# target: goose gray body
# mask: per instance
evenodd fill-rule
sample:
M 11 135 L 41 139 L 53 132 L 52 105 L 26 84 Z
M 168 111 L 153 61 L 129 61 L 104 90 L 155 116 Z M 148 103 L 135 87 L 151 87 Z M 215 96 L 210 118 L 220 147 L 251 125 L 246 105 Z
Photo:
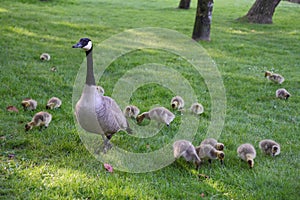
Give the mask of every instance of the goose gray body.
M 49 99 L 46 106 L 46 109 L 52 109 L 59 108 L 61 106 L 62 102 L 59 98 L 55 97 L 53 97 Z
M 37 101 L 34 100 L 30 98 L 27 98 L 23 100 L 21 104 L 23 106 L 24 110 L 28 110 L 32 111 L 30 110 L 35 110 L 37 106 Z
M 237 148 L 237 150 L 238 156 L 243 160 L 247 162 L 250 168 L 253 168 L 254 164 L 254 159 L 256 156 L 256 151 L 252 144 L 246 143 L 241 145 Z
M 174 120 L 175 116 L 173 113 L 164 107 L 156 107 L 147 112 L 145 112 L 140 115 L 136 118 L 138 123 L 140 123 L 142 122 L 144 118 L 151 120 L 154 120 L 158 122 L 159 123 L 165 123 L 168 127 L 173 120 Z
M 266 139 L 259 142 L 259 147 L 262 151 L 263 152 L 268 155 L 275 156 L 280 154 L 280 145 L 276 142 L 274 140 L 268 139 Z
M 130 106 L 126 106 L 125 110 L 124 108 L 124 113 L 125 117 L 132 118 L 136 118 L 140 112 L 139 108 L 133 105 L 128 105 Z
M 266 77 L 271 81 L 275 83 L 277 83 L 282 84 L 284 81 L 285 80 L 283 76 L 279 74 L 271 73 L 273 72 L 266 71 L 265 73 L 265 77 Z
M 275 94 L 277 98 L 283 99 L 287 100 L 291 95 L 290 94 L 286 89 L 282 88 L 279 89 L 275 91 L 277 92 Z
M 178 140 L 173 143 L 173 150 L 174 158 L 176 159 L 182 156 L 185 160 L 189 162 L 190 161 L 194 161 L 196 165 L 197 169 L 198 168 L 201 162 L 201 161 L 196 152 L 194 145 L 190 142 L 186 140 Z
M 200 145 L 205 144 L 209 144 L 215 148 L 217 150 L 222 151 L 224 149 L 224 145 L 223 143 L 219 143 L 216 139 L 212 138 L 206 138 L 208 139 L 204 139 L 201 143 Z
M 122 111 L 116 102 L 111 98 L 107 96 L 100 94 L 95 83 L 95 80 L 93 72 L 92 43 L 90 39 L 86 38 L 82 38 L 73 48 L 81 48 L 86 51 L 87 63 L 87 70 L 86 83 L 83 90 L 82 94 L 79 100 L 76 105 L 75 112 L 78 122 L 83 129 L 87 131 L 92 133 L 101 134 L 104 140 L 104 144 L 107 145 L 113 134 L 119 131 L 123 130 L 131 133 L 128 123 Z
M 211 160 L 214 159 L 219 159 L 222 165 L 225 155 L 223 151 L 216 150 L 212 145 L 208 144 L 201 144 L 200 146 L 196 147 L 196 150 L 197 154 L 201 160 L 204 159 L 208 159 L 209 163 L 211 163 Z

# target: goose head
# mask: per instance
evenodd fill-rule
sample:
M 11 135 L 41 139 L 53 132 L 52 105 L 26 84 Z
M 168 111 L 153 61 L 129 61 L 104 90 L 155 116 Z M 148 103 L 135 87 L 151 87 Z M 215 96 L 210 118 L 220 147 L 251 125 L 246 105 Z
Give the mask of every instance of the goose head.
M 88 51 L 92 50 L 93 44 L 92 46 L 92 41 L 88 38 L 81 38 L 79 42 L 71 47 L 74 48 L 81 48 L 85 51 L 87 52 Z

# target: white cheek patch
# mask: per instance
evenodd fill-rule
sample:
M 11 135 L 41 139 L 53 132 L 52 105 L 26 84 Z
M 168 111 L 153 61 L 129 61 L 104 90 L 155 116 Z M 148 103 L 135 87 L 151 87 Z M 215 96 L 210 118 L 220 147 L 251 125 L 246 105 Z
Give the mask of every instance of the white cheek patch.
M 87 51 L 91 49 L 92 47 L 92 42 L 90 40 L 87 45 L 82 48 L 86 51 Z

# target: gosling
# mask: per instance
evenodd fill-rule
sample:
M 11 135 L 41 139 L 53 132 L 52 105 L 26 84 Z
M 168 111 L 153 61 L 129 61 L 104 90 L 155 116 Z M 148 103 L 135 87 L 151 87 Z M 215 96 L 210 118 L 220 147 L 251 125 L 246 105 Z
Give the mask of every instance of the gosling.
M 164 107 L 156 107 L 147 112 L 145 112 L 140 115 L 139 115 L 136 117 L 137 123 L 141 123 L 144 119 L 145 118 L 150 120 L 154 120 L 158 122 L 159 123 L 163 123 L 167 125 L 168 126 L 170 126 L 170 123 L 174 120 L 175 116 L 174 114 Z
M 52 115 L 46 112 L 41 111 L 41 112 L 36 113 L 32 119 L 31 122 L 30 122 L 25 125 L 25 130 L 28 131 L 32 129 L 34 127 L 40 127 L 40 129 L 41 131 L 43 127 L 47 128 L 52 119 Z
M 237 148 L 237 150 L 238 156 L 243 160 L 247 162 L 251 170 L 254 166 L 254 160 L 256 156 L 256 151 L 254 147 L 252 147 L 254 146 L 248 143 L 246 143 L 241 145 Z
M 193 103 L 190 108 L 191 112 L 194 114 L 199 115 L 203 113 L 204 112 L 204 108 L 202 104 L 198 103 Z
M 125 117 L 130 118 L 137 118 L 137 117 L 140 112 L 139 108 L 133 105 L 128 105 L 130 106 L 126 106 L 126 107 L 123 112 L 124 112 Z
M 189 162 L 192 161 L 195 163 L 196 167 L 197 170 L 200 165 L 201 161 L 199 157 L 196 152 L 194 145 L 190 142 L 186 140 L 178 140 L 173 143 L 173 148 L 174 158 L 177 159 L 181 157 L 181 156 L 184 157 L 185 160 Z
M 291 95 L 290 94 L 286 89 L 282 88 L 277 90 L 276 91 L 276 97 L 282 99 L 288 100 L 288 99 Z
M 182 97 L 180 96 L 176 96 L 172 98 L 171 101 L 171 106 L 173 109 L 182 110 L 184 107 L 184 101 Z
M 273 157 L 280 154 L 280 145 L 276 142 L 270 139 L 266 139 L 259 142 L 259 147 L 265 154 L 273 156 Z
M 34 100 L 30 98 L 28 98 L 24 99 L 21 103 L 22 107 L 23 105 L 24 111 L 29 110 L 29 111 L 34 110 L 36 109 L 37 105 L 37 101 Z
M 212 160 L 219 159 L 222 166 L 224 163 L 224 159 L 225 155 L 223 151 L 216 150 L 212 145 L 208 144 L 201 144 L 200 146 L 196 147 L 196 150 L 197 154 L 201 160 L 204 159 L 208 159 L 208 161 L 211 165 Z
M 99 94 L 103 96 L 105 92 L 104 88 L 100 86 L 96 86 L 96 88 L 99 93 Z
M 42 53 L 40 56 L 40 60 L 45 61 L 49 61 L 51 57 L 50 56 L 48 53 Z
M 224 145 L 223 143 L 219 143 L 216 139 L 212 138 L 206 138 L 208 139 L 204 139 L 200 144 L 200 145 L 205 144 L 209 144 L 215 148 L 216 150 L 223 151 L 224 149 Z
M 269 71 L 266 71 L 265 73 L 265 77 L 269 79 L 271 81 L 275 83 L 282 84 L 284 81 L 285 80 L 283 76 L 282 75 L 273 73 Z
M 59 98 L 55 97 L 53 97 L 49 99 L 46 106 L 46 109 L 53 109 L 60 108 L 60 107 L 62 103 L 62 102 Z

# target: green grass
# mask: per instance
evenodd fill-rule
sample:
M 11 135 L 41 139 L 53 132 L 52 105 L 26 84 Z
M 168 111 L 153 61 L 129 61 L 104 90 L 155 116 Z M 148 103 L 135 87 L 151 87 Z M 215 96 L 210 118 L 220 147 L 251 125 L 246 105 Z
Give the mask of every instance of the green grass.
M 33 0 L 19 0 L 13 1 L 3 0 L 0 7 L 0 80 L 1 84 L 0 133 L 1 148 L 0 159 L 0 199 L 200 199 L 203 192 L 205 199 L 286 199 L 296 199 L 300 196 L 299 158 L 300 96 L 300 62 L 299 5 L 282 1 L 276 10 L 272 25 L 263 25 L 240 23 L 235 20 L 247 12 L 254 1 L 215 1 L 211 34 L 212 42 L 200 42 L 216 63 L 223 79 L 227 99 L 225 124 L 219 140 L 225 144 L 225 167 L 221 167 L 218 162 L 213 162 L 211 169 L 206 164 L 196 173 L 192 164 L 181 159 L 162 169 L 152 172 L 136 174 L 117 171 L 111 174 L 106 172 L 101 162 L 97 161 L 84 146 L 74 122 L 72 103 L 73 84 L 84 57 L 82 52 L 70 48 L 82 37 L 88 36 L 97 44 L 113 35 L 132 28 L 149 27 L 157 27 L 173 29 L 191 38 L 195 14 L 196 1 L 192 2 L 191 9 L 186 11 L 176 9 L 179 1 L 146 1 L 70 0 L 66 1 L 52 0 L 45 2 Z M 211 100 L 204 81 L 187 62 L 170 53 L 156 50 L 137 50 L 119 58 L 108 67 L 99 83 L 104 87 L 107 95 L 112 95 L 114 85 L 125 72 L 133 67 L 147 63 L 159 63 L 176 70 L 186 78 L 196 92 L 197 98 L 205 106 L 206 114 L 201 118 L 198 130 L 193 142 L 196 146 L 204 137 L 210 122 Z M 24 112 L 20 106 L 21 100 L 27 96 L 38 100 L 38 110 L 43 110 L 46 102 L 52 96 L 59 96 L 63 102 L 62 108 L 51 112 L 54 117 L 48 129 L 41 132 L 35 130 L 25 133 L 24 124 L 32 119 L 34 112 Z M 146 152 L 157 149 L 163 144 L 171 140 L 181 123 L 179 113 L 172 129 L 164 129 L 158 135 L 144 140 L 128 137 L 123 134 L 116 135 L 112 140 L 121 147 L 136 152 Z M 130 100 L 145 112 L 150 105 L 159 104 L 168 107 L 169 101 L 174 94 L 167 89 L 154 84 L 137 89 Z M 274 98 L 275 91 L 280 86 L 268 82 L 263 76 L 263 71 L 269 69 L 285 76 L 286 80 L 283 85 L 292 95 L 288 102 Z M 236 151 L 238 145 L 247 142 L 253 143 L 257 151 L 254 168 L 250 171 L 246 164 L 237 158 Z M 258 142 L 265 138 L 273 138 L 281 144 L 282 152 L 279 157 L 273 158 L 262 155 L 258 148 Z M 47 51 L 52 57 L 51 62 L 41 62 L 38 55 Z M 5 110 L 10 104 L 19 108 L 19 113 L 10 113 Z M 197 173 L 210 175 L 210 180 L 199 180 Z M 50 72 L 52 66 L 57 67 L 57 72 Z M 13 159 L 8 158 L 10 154 L 16 155 Z

